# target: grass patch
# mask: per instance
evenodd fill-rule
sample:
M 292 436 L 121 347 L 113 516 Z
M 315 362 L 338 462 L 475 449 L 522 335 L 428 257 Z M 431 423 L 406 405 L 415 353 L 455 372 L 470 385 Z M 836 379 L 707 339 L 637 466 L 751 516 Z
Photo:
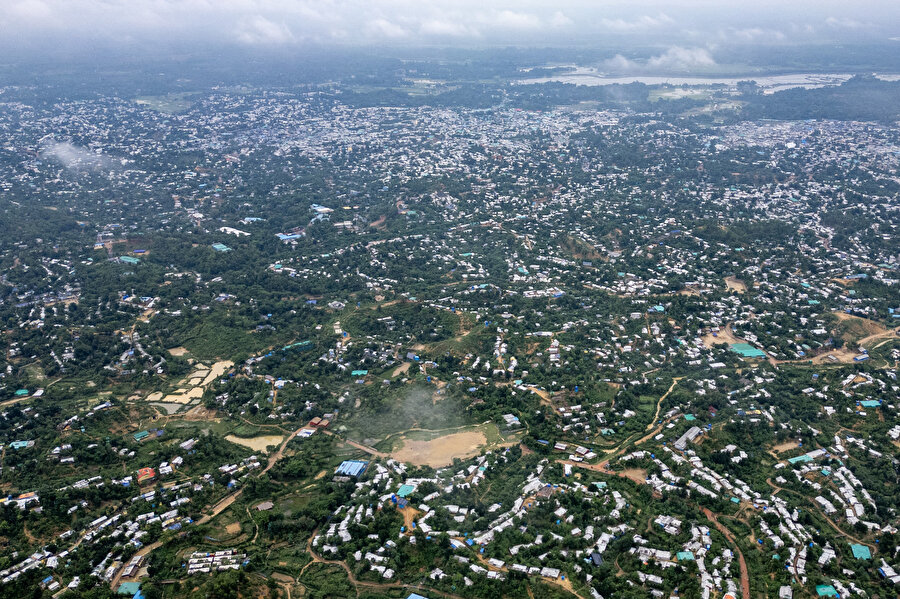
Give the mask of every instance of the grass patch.
M 135 103 L 148 109 L 167 114 L 178 114 L 186 111 L 194 104 L 194 100 L 199 94 L 199 92 L 180 92 L 157 96 L 141 96 L 134 99 Z
M 436 395 L 434 387 L 424 386 L 406 386 L 398 390 L 391 390 L 389 395 L 383 395 L 376 390 L 377 395 L 362 399 L 361 408 L 356 411 L 346 423 L 348 438 L 373 444 L 394 434 L 415 429 L 422 429 L 425 433 L 471 424 L 462 399 L 451 393 Z

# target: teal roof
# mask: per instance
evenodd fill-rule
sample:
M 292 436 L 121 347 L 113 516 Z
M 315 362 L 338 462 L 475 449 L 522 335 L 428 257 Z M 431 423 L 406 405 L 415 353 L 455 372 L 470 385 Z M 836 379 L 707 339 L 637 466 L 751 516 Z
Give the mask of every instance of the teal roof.
M 686 414 L 684 417 L 686 421 L 692 421 L 696 420 L 696 417 L 694 415 L 690 414 Z
M 693 552 L 688 551 L 677 552 L 676 556 L 679 561 L 693 561 L 694 557 Z
M 351 372 L 352 377 L 353 376 L 364 376 L 368 374 L 368 370 L 355 370 Z
M 309 340 L 299 342 L 288 345 L 282 348 L 283 351 L 289 350 L 295 348 L 303 348 L 311 345 L 313 341 Z
M 416 488 L 412 485 L 405 484 L 401 485 L 396 494 L 400 497 L 406 497 L 412 493 Z
M 865 400 L 860 402 L 861 407 L 871 408 L 878 407 L 882 404 L 879 400 Z
M 730 346 L 731 351 L 739 354 L 744 357 L 764 357 L 766 356 L 765 352 L 746 343 L 737 343 Z
M 15 391 L 14 395 L 18 397 L 28 395 L 29 391 L 26 389 L 18 389 L 20 390 Z
M 834 587 L 830 585 L 816 585 L 816 591 L 819 597 L 839 597 L 838 593 Z
M 866 560 L 871 559 L 871 553 L 869 547 L 859 544 L 852 544 L 850 545 L 854 558 L 858 559 L 862 559 Z
M 787 460 L 792 464 L 800 463 L 800 462 L 804 463 L 812 461 L 812 459 L 808 454 L 804 454 Z
M 130 264 L 137 264 L 141 261 L 137 258 L 136 258 L 129 256 L 121 256 L 120 259 L 123 262 Z
M 118 587 L 117 594 L 124 595 L 134 596 L 140 589 L 141 582 L 125 582 Z

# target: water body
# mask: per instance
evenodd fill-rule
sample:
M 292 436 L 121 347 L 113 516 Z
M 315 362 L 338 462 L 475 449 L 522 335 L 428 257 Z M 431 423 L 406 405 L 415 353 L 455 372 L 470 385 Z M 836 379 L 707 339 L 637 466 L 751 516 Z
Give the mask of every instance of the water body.
M 517 81 L 521 84 L 534 84 L 554 82 L 593 86 L 620 84 L 627 84 L 637 82 L 649 85 L 722 85 L 733 86 L 742 81 L 753 80 L 767 93 L 773 93 L 780 90 L 801 87 L 809 89 L 828 86 L 839 85 L 854 76 L 849 73 L 802 73 L 771 75 L 745 75 L 736 77 L 643 75 L 626 75 L 605 73 L 590 67 L 576 67 L 570 72 L 551 77 L 524 79 Z M 900 80 L 900 74 L 875 74 L 878 78 L 887 81 Z

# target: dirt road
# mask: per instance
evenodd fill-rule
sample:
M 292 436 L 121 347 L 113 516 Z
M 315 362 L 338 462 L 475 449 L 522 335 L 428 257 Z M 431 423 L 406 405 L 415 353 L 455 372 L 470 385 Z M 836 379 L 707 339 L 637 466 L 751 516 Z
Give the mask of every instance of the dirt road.
M 369 446 L 353 441 L 345 439 L 331 431 L 323 430 L 322 432 L 327 435 L 332 436 L 339 440 L 341 442 L 376 457 L 383 458 L 391 457 L 387 453 L 381 452 Z
M 678 382 L 685 377 L 676 377 L 673 381 L 669 388 L 658 400 L 654 417 L 648 425 L 646 429 L 648 432 L 653 428 L 658 419 L 661 408 L 662 403 L 669 395 L 674 389 Z
M 749 571 L 745 559 L 730 530 L 718 521 L 717 515 L 707 508 L 703 507 L 702 510 L 707 519 L 711 521 L 717 530 L 723 534 L 729 542 L 733 545 L 738 557 L 740 571 L 742 595 L 743 599 L 751 599 L 749 577 Z
M 193 524 L 197 526 L 206 524 L 229 507 L 242 495 L 243 486 L 235 492 L 223 498 L 213 505 L 210 512 L 205 514 Z M 266 473 L 283 457 L 284 451 L 287 445 L 305 426 L 301 426 L 291 434 L 287 436 L 280 446 L 278 450 L 269 457 L 267 465 L 257 475 L 257 477 L 261 476 Z M 157 541 L 140 549 L 135 555 L 146 556 L 162 545 L 162 541 Z M 122 577 L 123 567 L 110 582 L 110 586 L 113 590 L 117 589 Z
M 306 545 L 306 550 L 312 559 L 301 571 L 297 578 L 299 582 L 308 567 L 314 563 L 319 563 L 339 566 L 344 570 L 347 575 L 348 579 L 357 589 L 357 595 L 360 587 L 372 589 L 394 589 L 398 588 L 413 589 L 421 591 L 431 595 L 435 595 L 451 599 L 462 599 L 461 597 L 452 594 L 439 591 L 419 585 L 412 585 L 398 582 L 392 583 L 382 583 L 363 581 L 358 580 L 344 561 L 338 560 L 327 560 L 318 555 L 312 548 L 312 541 L 318 533 L 318 528 L 310 536 Z

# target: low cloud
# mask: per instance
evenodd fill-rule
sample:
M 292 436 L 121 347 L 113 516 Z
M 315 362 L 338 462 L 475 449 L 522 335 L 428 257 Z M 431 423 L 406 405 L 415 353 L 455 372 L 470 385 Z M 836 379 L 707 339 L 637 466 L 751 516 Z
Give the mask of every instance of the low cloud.
M 825 22 L 829 27 L 837 29 L 846 29 L 855 30 L 870 26 L 868 24 L 849 18 L 837 18 L 832 16 L 825 19 Z
M 645 61 L 639 61 L 628 59 L 620 54 L 604 62 L 604 67 L 613 72 L 630 74 L 637 73 L 687 72 L 716 65 L 715 61 L 708 50 L 701 48 L 688 48 L 673 46 L 662 54 L 650 58 Z
M 573 24 L 573 20 L 566 15 L 566 14 L 561 11 L 555 11 L 551 17 L 549 23 L 551 26 L 556 28 L 565 27 Z
M 600 20 L 601 25 L 608 30 L 619 33 L 636 33 L 658 28 L 665 26 L 671 26 L 675 21 L 665 14 L 661 13 L 656 16 L 644 15 L 632 20 L 619 19 L 611 19 L 605 18 Z
M 731 40 L 735 40 L 743 42 L 780 42 L 786 40 L 786 35 L 782 32 L 778 30 L 758 27 L 750 28 L 731 28 L 726 31 L 720 33 L 720 38 L 724 41 Z
M 289 27 L 285 24 L 272 21 L 260 15 L 257 15 L 242 22 L 238 27 L 236 33 L 237 41 L 243 44 L 252 45 L 278 45 L 293 42 L 295 38 Z
M 542 23 L 538 17 L 532 14 L 517 12 L 509 10 L 503 10 L 483 15 L 481 18 L 487 26 L 516 30 L 520 30 L 535 29 L 541 27 Z
M 554 46 L 589 43 L 612 35 L 623 49 L 630 39 L 639 47 L 649 42 L 688 48 L 709 43 L 775 43 L 790 39 L 868 39 L 877 34 L 883 39 L 897 35 L 895 24 L 900 16 L 900 2 L 876 2 L 861 13 L 836 0 L 795 0 L 789 3 L 761 0 L 745 5 L 699 1 L 680 3 L 676 14 L 669 3 L 657 2 L 562 0 L 550 3 L 533 0 L 301 0 L 57 0 L 0 0 L 0 54 L 6 49 L 27 52 L 52 51 L 64 44 L 77 44 L 87 51 L 109 42 L 153 52 L 164 43 L 187 45 L 296 46 L 307 44 L 375 45 L 379 44 L 518 45 Z
M 96 172 L 107 171 L 114 166 L 113 160 L 109 157 L 72 144 L 68 142 L 55 142 L 51 141 L 44 145 L 41 152 L 42 157 L 54 160 L 63 165 L 66 169 L 74 171 L 92 171 Z
M 425 36 L 448 37 L 480 37 L 479 31 L 473 27 L 467 26 L 455 20 L 449 19 L 430 19 L 423 22 L 419 30 L 421 34 Z
M 384 18 L 377 18 L 369 23 L 366 28 L 367 33 L 372 37 L 376 38 L 399 39 L 405 38 L 409 35 L 409 31 L 403 27 Z

